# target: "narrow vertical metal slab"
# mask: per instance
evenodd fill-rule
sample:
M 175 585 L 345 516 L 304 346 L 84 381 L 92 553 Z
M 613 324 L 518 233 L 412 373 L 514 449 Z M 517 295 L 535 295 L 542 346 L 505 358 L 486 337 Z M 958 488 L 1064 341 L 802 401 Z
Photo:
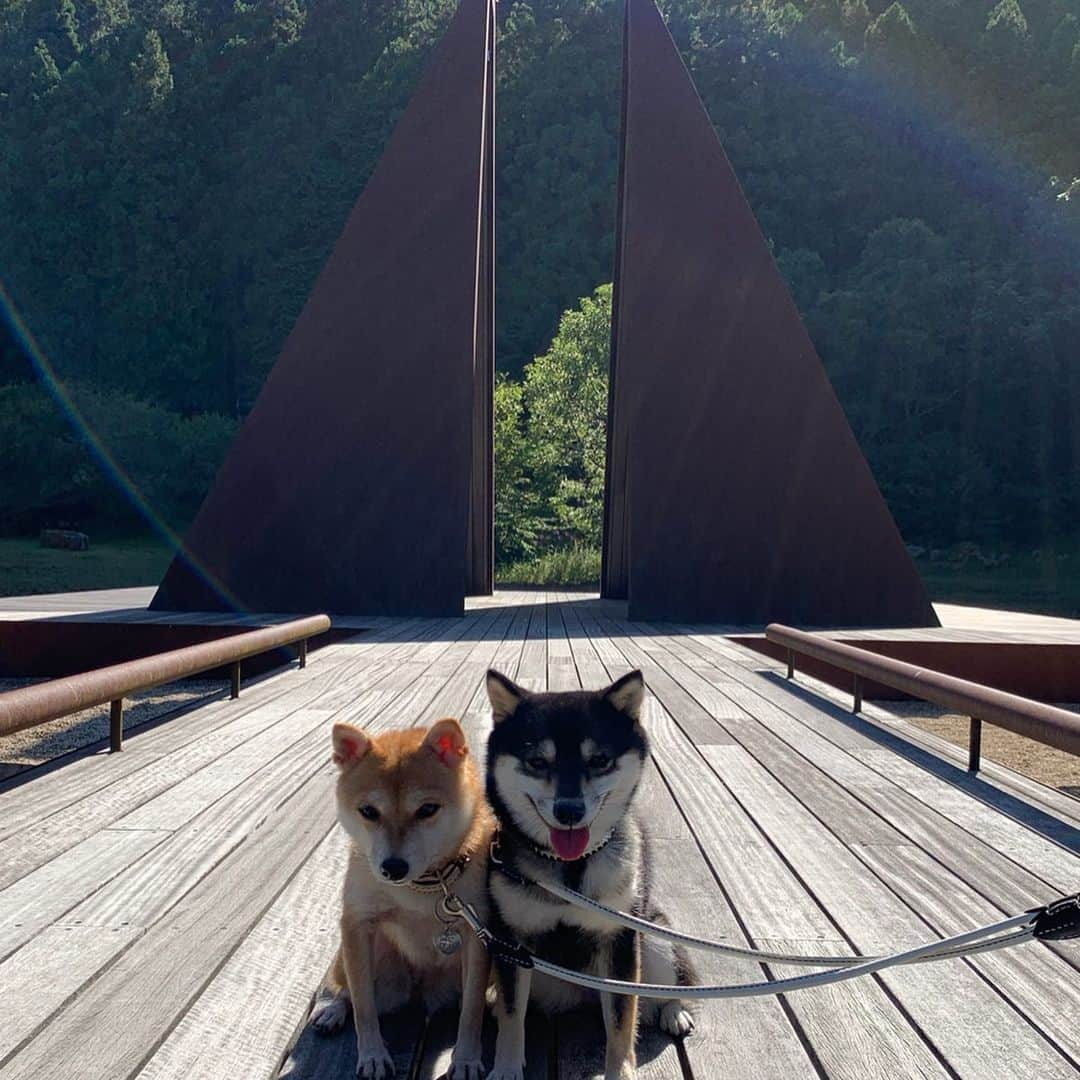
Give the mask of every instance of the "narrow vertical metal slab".
M 774 620 L 812 626 L 937 625 L 929 598 L 856 441 L 676 47 L 653 0 L 627 0 L 624 66 L 624 119 L 615 295 L 604 578 L 605 595 L 628 597 L 631 617 L 753 624 Z
M 495 301 L 495 98 L 494 94 L 496 25 L 493 7 L 488 23 L 488 61 L 485 77 L 485 98 L 481 201 L 478 237 L 472 436 L 466 594 L 490 594 L 494 587 L 494 459 Z
M 495 32 L 493 0 L 462 0 L 275 365 L 151 606 L 162 610 L 219 610 L 235 607 L 278 612 L 318 611 L 387 614 L 460 614 L 466 591 L 490 592 L 492 577 L 492 244 L 493 59 Z
M 622 91 L 615 247 L 615 266 L 611 320 L 604 514 L 601 560 L 601 585 L 603 596 L 623 600 L 628 596 L 627 507 L 626 502 L 628 425 L 616 423 L 616 417 L 622 417 L 623 406 L 620 400 L 624 381 L 617 374 L 620 323 L 619 284 L 623 262 L 626 154 L 629 9 L 627 9 L 623 33 Z

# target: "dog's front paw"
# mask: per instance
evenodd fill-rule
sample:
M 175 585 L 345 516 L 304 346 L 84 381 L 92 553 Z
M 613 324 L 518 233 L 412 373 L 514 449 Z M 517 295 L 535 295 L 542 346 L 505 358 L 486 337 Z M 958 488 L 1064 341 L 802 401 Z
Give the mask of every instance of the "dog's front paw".
M 395 1066 L 384 1044 L 380 1040 L 376 1043 L 368 1043 L 358 1044 L 358 1060 L 356 1076 L 362 1080 L 387 1080 L 394 1075 Z
M 524 1080 L 524 1068 L 523 1064 L 516 1066 L 502 1066 L 496 1065 L 488 1075 L 486 1080 Z
M 344 995 L 337 995 L 316 1003 L 310 1019 L 310 1024 L 318 1033 L 328 1035 L 341 1030 L 347 1019 L 349 1012 L 349 1001 Z
M 673 1037 L 678 1038 L 688 1035 L 695 1027 L 694 1017 L 682 1001 L 672 1000 L 667 1003 L 660 1012 L 659 1025 L 661 1030 Z
M 484 1080 L 484 1069 L 482 1061 L 478 1054 L 459 1055 L 455 1048 L 451 1062 L 446 1074 L 446 1080 Z

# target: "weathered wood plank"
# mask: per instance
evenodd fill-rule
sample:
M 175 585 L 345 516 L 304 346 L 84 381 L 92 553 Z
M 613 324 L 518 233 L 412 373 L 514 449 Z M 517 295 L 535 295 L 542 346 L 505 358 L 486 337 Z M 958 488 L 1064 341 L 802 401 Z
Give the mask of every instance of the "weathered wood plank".
M 265 818 L 266 808 L 259 803 L 270 799 L 270 807 L 279 804 L 290 788 L 286 776 L 293 772 L 295 784 L 307 778 L 326 761 L 329 726 L 336 714 L 318 711 L 314 726 L 284 753 L 270 756 L 269 768 L 255 771 L 263 785 L 251 784 L 238 790 L 233 799 L 227 798 L 212 806 L 219 814 L 206 825 L 199 821 L 184 844 L 171 845 L 161 857 L 144 861 L 72 913 L 79 923 L 130 924 L 136 920 L 149 923 L 169 909 L 230 847 L 241 841 L 252 817 Z M 422 710 L 443 685 L 445 678 L 424 676 L 404 692 L 396 695 L 367 690 L 350 708 L 351 716 L 366 716 L 375 728 L 394 721 L 396 713 Z M 84 979 L 81 967 L 72 972 L 80 981 L 67 987 L 68 993 L 74 992 Z M 332 818 L 332 803 L 326 802 L 327 825 Z M 470 646 L 458 646 L 459 660 Z
M 460 714 L 478 758 L 490 724 L 482 673 L 489 663 L 535 689 L 601 685 L 633 666 L 642 666 L 655 697 L 645 707 L 655 755 L 638 794 L 653 820 L 660 899 L 677 924 L 705 934 L 795 951 L 848 953 L 933 938 L 1045 899 L 1044 884 L 1074 890 L 1076 856 L 1002 813 L 1003 805 L 951 780 L 947 762 L 928 772 L 913 749 L 897 755 L 882 722 L 851 720 L 842 701 L 781 683 L 767 659 L 697 628 L 651 627 L 627 623 L 622 605 L 557 592 L 504 594 L 471 604 L 466 619 L 388 622 L 356 643 L 333 645 L 304 673 L 255 683 L 238 703 L 217 702 L 133 738 L 123 756 L 78 759 L 18 787 L 0 784 L 0 857 L 43 826 L 41 863 L 0 893 L 0 996 L 28 1004 L 0 1028 L 0 1077 L 270 1075 L 298 1029 L 283 1075 L 296 1079 L 351 1077 L 356 1065 L 352 1033 L 317 1041 L 303 1026 L 310 996 L 333 949 L 340 868 L 324 862 L 337 837 L 324 840 L 333 812 L 325 745 L 334 718 L 352 718 L 375 731 Z M 1003 954 L 773 999 L 712 1003 L 681 1059 L 667 1040 L 641 1044 L 641 1080 L 750 1075 L 1056 1077 L 1078 1072 L 1076 958 L 1066 945 Z M 532 1028 L 529 1080 L 595 1076 L 602 1060 L 603 1031 L 564 1019 Z M 425 1020 L 413 1010 L 384 1024 L 401 1075 L 433 1080 L 448 1062 L 454 1016 Z M 756 981 L 760 967 L 708 959 L 701 965 L 711 981 Z M 85 826 L 75 810 L 99 801 L 108 810 Z M 993 779 L 1003 801 L 1024 789 Z M 59 826 L 66 821 L 74 838 L 62 845 Z M 1031 799 L 1042 814 L 1053 801 Z
M 933 930 L 877 878 L 870 875 L 852 853 L 781 786 L 741 747 L 709 746 L 701 751 L 720 777 L 804 881 L 842 931 L 862 953 L 881 953 L 909 947 L 933 938 Z M 923 965 L 886 972 L 881 978 L 907 1012 L 934 1043 L 951 1067 L 962 1076 L 981 1077 L 992 1075 L 1006 1057 L 1018 1076 L 1063 1077 L 1074 1075 L 1073 1067 L 1040 1033 L 1029 1025 L 971 969 L 955 965 Z
M 1042 944 L 1034 943 L 973 958 L 967 962 L 1000 992 L 1062 1051 L 1080 1071 L 1080 978 L 1074 966 Z M 953 875 L 943 873 L 934 859 L 914 846 L 884 847 L 862 844 L 854 846 L 859 857 L 942 936 L 947 936 L 999 920 L 1002 912 Z M 1064 945 L 1074 962 L 1080 962 L 1080 951 L 1073 945 Z
M 926 731 L 871 703 L 866 703 L 859 721 L 852 721 L 854 729 L 868 733 L 880 732 L 894 750 L 909 748 L 923 751 L 954 766 L 963 774 L 966 769 L 966 749 Z M 988 791 L 993 787 L 1075 827 L 1080 827 L 1080 806 L 1076 800 L 986 758 L 980 773 L 980 781 Z M 692 628 L 679 628 L 687 630 L 691 647 L 702 650 L 703 655 L 721 654 L 732 660 L 742 671 L 752 673 L 768 672 L 778 681 L 782 676 L 783 666 L 736 643 L 692 633 Z M 809 700 L 826 700 L 846 711 L 851 706 L 848 695 L 830 685 L 800 673 L 795 684 L 786 683 L 793 693 L 801 693 Z
M 296 700 L 291 692 L 274 699 L 264 706 L 240 709 L 237 717 L 171 753 L 144 763 L 144 767 L 36 822 L 0 842 L 0 888 L 63 851 L 207 767 L 220 768 L 227 777 L 230 765 L 218 766 L 217 762 L 232 750 L 248 746 L 261 733 L 283 722 L 287 731 L 288 719 L 296 708 Z M 345 672 L 355 671 L 356 682 L 350 681 L 348 701 L 355 702 L 362 688 L 377 683 L 391 669 L 392 659 L 377 663 L 365 663 L 369 649 L 357 645 L 357 653 L 350 658 L 346 653 Z M 323 712 L 318 708 L 327 680 L 340 682 L 344 673 L 338 667 L 313 682 L 314 696 L 309 692 L 303 697 L 305 709 Z M 453 635 L 446 640 L 417 647 L 433 660 L 452 646 Z M 399 655 L 400 646 L 394 646 L 393 652 Z M 458 630 L 465 630 L 458 619 Z
M 942 935 L 1001 918 L 1004 911 L 983 900 L 977 916 L 965 925 L 946 917 L 949 927 L 945 927 L 937 909 L 947 903 L 946 897 L 975 892 L 948 870 L 904 842 L 903 813 L 896 815 L 895 826 L 850 793 L 860 781 L 866 782 L 865 767 L 835 747 L 829 747 L 821 767 L 845 783 L 843 789 L 817 769 L 808 767 L 807 760 L 762 727 L 771 720 L 807 749 L 814 736 L 775 709 L 763 698 L 755 711 L 762 721 L 725 722 L 736 731 L 744 747 L 836 836 L 874 869 L 876 860 L 866 859 L 866 853 L 886 853 L 880 865 L 891 865 L 894 859 L 907 866 L 914 856 L 899 857 L 912 852 L 931 866 L 923 875 L 901 875 L 900 881 L 915 877 L 919 886 L 901 891 L 908 904 Z M 1039 951 L 1045 967 L 1037 973 L 1010 956 L 1003 955 L 972 961 L 974 967 L 985 974 L 988 966 L 999 976 L 994 981 L 1041 1032 L 1050 1032 L 1055 1043 L 1075 1060 L 1075 1042 L 1060 1026 L 1061 1002 L 1047 1003 L 1044 988 L 1047 981 L 1060 981 L 1068 971 L 1062 960 Z M 966 869 L 977 881 L 983 860 L 966 858 Z M 691 686 L 694 674 L 683 671 L 673 658 L 672 667 Z
M 39 769 L 18 776 L 19 784 L 9 786 L 0 792 L 0 841 L 60 810 L 116 782 L 236 718 L 265 704 L 274 697 L 298 688 L 286 688 L 287 679 L 268 679 L 234 702 L 220 699 L 205 703 L 160 725 L 150 723 L 125 731 L 125 750 L 119 754 L 110 754 L 99 745 L 99 752 L 88 752 L 86 756 L 60 758 Z
M 654 764 L 647 769 L 637 805 L 648 807 L 647 819 L 655 863 L 654 886 L 657 902 L 675 926 L 688 932 L 731 940 L 733 944 L 745 945 L 748 941 L 700 851 L 694 833 Z M 761 1044 L 769 1045 L 769 1068 L 784 1076 L 812 1076 L 815 1072 L 795 1029 L 776 1000 L 754 999 L 703 1002 L 696 1031 L 684 1044 L 684 1052 L 693 1076 L 703 1080 L 711 1076 L 714 1063 L 723 1060 L 726 1077 L 758 1077 L 762 1072 Z M 605 664 L 575 610 L 563 608 L 578 666 L 602 683 L 621 670 Z M 644 1077 L 680 1076 L 681 1063 L 670 1040 L 655 1031 L 643 1046 Z M 693 958 L 703 981 L 718 982 L 756 979 L 758 970 L 754 964 L 725 962 L 712 954 L 696 953 Z M 580 1054 L 580 1035 L 574 1052 Z M 648 718 L 645 730 L 654 730 Z
M 40 1040 L 47 1040 L 51 1029 L 39 1034 L 49 1018 L 67 1008 L 71 985 L 80 986 L 87 982 L 111 960 L 139 938 L 138 928 L 118 926 L 106 930 L 96 927 L 64 926 L 61 931 L 54 925 L 15 952 L 0 968 L 0 997 L 4 1019 L 0 1026 L 0 1075 L 7 1075 L 6 1065 L 36 1034 Z M 39 1060 L 38 1071 L 23 1075 L 75 1079 L 80 1076 L 81 1051 L 72 1051 L 72 1045 L 55 1045 Z
M 110 1080 L 133 1073 L 197 998 L 203 986 L 240 943 L 327 832 L 330 825 L 332 777 L 328 766 L 268 818 L 265 826 L 189 893 L 186 900 L 137 940 L 80 995 L 54 1015 L 50 1023 L 0 1069 L 2 1080 Z M 63 926 L 46 929 L 33 943 L 46 951 L 63 952 Z
M 311 990 L 334 957 L 339 935 L 341 881 L 347 856 L 347 840 L 338 829 L 324 839 L 148 1061 L 136 1075 L 143 1080 L 186 1080 L 193 1076 L 218 1077 L 267 1077 L 276 1070 L 311 1001 Z
M 1048 886 L 1026 869 L 914 796 L 903 780 L 886 767 L 877 772 L 868 765 L 857 747 L 850 751 L 829 740 L 828 718 L 802 702 L 775 704 L 782 696 L 755 696 L 753 718 L 720 721 L 791 790 L 799 789 L 801 798 L 845 840 L 894 843 L 912 839 L 999 904 L 1007 914 L 1048 900 Z M 671 670 L 696 696 L 705 678 L 673 660 Z M 1053 849 L 1058 859 L 1061 852 L 1034 835 L 1025 835 L 1030 853 L 1032 843 L 1040 854 Z M 866 835 L 866 810 L 887 830 L 870 827 L 875 836 Z M 1005 833 L 1027 832 L 1006 818 Z M 1080 877 L 1080 858 L 1076 858 L 1074 877 Z M 909 778 L 915 767 L 908 763 L 905 773 Z M 913 782 L 922 783 L 921 769 Z M 840 784 L 821 783 L 826 777 Z M 752 691 L 748 685 L 742 688 L 748 696 Z M 666 645 L 669 639 L 661 638 L 655 640 Z M 809 713 L 809 724 L 800 720 Z M 805 768 L 811 762 L 817 769 Z
M 258 712 L 269 724 L 302 704 L 311 706 L 335 671 L 351 662 L 347 645 L 336 645 L 321 651 L 311 665 L 302 671 L 277 672 L 255 682 L 236 700 L 218 699 L 159 725 L 152 721 L 126 732 L 123 754 L 96 753 L 48 766 L 0 792 L 0 841 L 144 769 L 245 716 Z
M 259 771 L 283 756 L 291 756 L 305 737 L 314 730 L 326 731 L 327 714 L 320 710 L 299 709 L 254 737 L 240 744 L 154 798 L 114 822 L 112 828 L 158 829 L 177 828 L 239 786 L 249 781 L 257 785 Z
M 645 724 L 652 740 L 654 754 L 714 873 L 739 916 L 733 933 L 718 933 L 715 899 L 712 918 L 701 923 L 701 931 L 709 936 L 732 936 L 733 943 L 758 945 L 765 940 L 801 941 L 803 951 L 852 952 L 851 945 L 840 937 L 832 921 L 778 855 L 769 840 L 728 792 L 659 702 L 648 699 Z M 897 1060 L 905 1061 L 906 1075 L 937 1076 L 942 1072 L 933 1054 L 875 981 L 838 985 L 830 991 L 827 1010 L 819 999 L 797 994 L 787 998 L 786 1011 L 819 1060 L 829 1062 L 829 1069 L 846 1076 L 886 1076 Z M 763 975 L 757 966 L 712 960 L 715 981 L 759 981 Z M 860 1014 L 874 1017 L 881 1025 L 870 1043 L 849 1029 L 843 1018 Z M 724 1061 L 741 1052 L 750 1054 L 749 1067 L 762 1066 L 752 1034 L 748 1034 L 725 1052 Z M 625 638 L 604 640 L 593 626 L 597 648 L 627 647 Z M 749 1008 L 753 1004 L 777 1004 L 770 999 L 753 998 L 730 1003 Z M 710 746 L 718 752 L 738 749 L 726 746 Z M 708 1070 L 695 1069 L 695 1075 L 710 1076 Z M 680 885 L 689 878 L 681 874 Z
M 482 620 L 472 624 L 472 633 L 464 634 L 447 656 L 456 661 L 456 668 L 446 663 L 440 667 L 441 673 L 418 679 L 370 726 L 379 729 L 427 723 L 438 716 L 463 714 L 477 694 L 486 664 L 503 647 L 505 635 L 516 625 L 512 613 L 489 611 Z M 355 1042 L 349 1024 L 345 1032 L 331 1038 L 320 1037 L 304 1026 L 307 1010 L 295 1020 L 299 1035 L 290 1048 L 282 1075 L 297 1080 L 318 1077 L 351 1077 L 355 1071 Z M 420 1067 L 419 1076 L 428 1075 L 426 1066 L 417 1066 L 419 1056 L 427 1048 L 430 1024 L 415 1007 L 403 1013 L 401 1025 L 392 1020 L 383 1022 L 384 1035 L 401 1075 L 414 1075 L 415 1067 Z M 429 1062 L 442 1062 L 440 1051 L 428 1047 Z M 434 689 L 417 696 L 417 686 L 425 680 Z
M 105 830 L 94 835 L 0 892 L 0 980 L 3 972 L 3 960 L 42 929 L 62 916 L 92 892 L 170 836 L 167 831 Z
M 983 801 L 971 790 L 979 785 L 957 769 L 949 780 L 874 740 L 860 721 L 832 703 L 807 699 L 796 687 L 764 679 L 752 673 L 733 672 L 742 689 L 741 703 L 753 709 L 762 722 L 773 726 L 785 714 L 829 742 L 844 749 L 858 762 L 867 766 L 888 785 L 899 785 L 904 791 L 965 830 L 968 834 L 1003 854 L 1059 891 L 1072 891 L 1080 864 L 1077 855 L 1001 811 L 1001 806 Z M 877 780 L 851 778 L 851 785 L 878 787 Z
M 239 787 L 180 827 L 168 840 L 93 893 L 67 914 L 64 924 L 111 928 L 123 924 L 147 929 L 163 916 L 228 855 L 260 828 L 277 807 L 326 765 L 329 730 L 325 725 L 307 735 L 303 743 L 272 763 L 258 778 Z
M 543 593 L 538 595 L 539 602 L 533 608 L 519 666 L 518 681 L 524 688 L 536 691 L 545 690 L 547 677 L 547 624 L 548 612 Z

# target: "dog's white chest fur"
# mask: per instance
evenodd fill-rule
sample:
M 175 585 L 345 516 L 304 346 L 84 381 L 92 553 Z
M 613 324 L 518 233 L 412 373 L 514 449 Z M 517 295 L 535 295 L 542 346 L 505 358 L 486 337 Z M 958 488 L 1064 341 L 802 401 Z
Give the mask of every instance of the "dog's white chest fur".
M 563 924 L 598 933 L 611 934 L 612 922 L 601 915 L 563 902 L 536 886 L 526 889 L 496 872 L 491 878 L 492 893 L 506 921 L 522 933 L 530 936 L 544 934 Z M 630 910 L 642 893 L 640 838 L 636 829 L 630 829 L 619 848 L 607 847 L 588 857 L 578 891 L 604 905 L 622 910 Z M 539 857 L 531 859 L 522 868 L 533 881 L 551 880 L 562 885 L 562 865 Z

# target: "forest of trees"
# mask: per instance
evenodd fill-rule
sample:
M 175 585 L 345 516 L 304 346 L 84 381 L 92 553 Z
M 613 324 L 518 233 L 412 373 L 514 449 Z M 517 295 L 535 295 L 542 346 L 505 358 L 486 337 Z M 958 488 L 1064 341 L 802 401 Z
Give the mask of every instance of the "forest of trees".
M 1080 502 L 1080 0 L 669 0 L 661 5 L 880 483 L 909 542 L 1039 544 L 1075 539 Z M 182 526 L 263 381 L 454 4 L 447 0 L 0 0 L 0 276 L 28 327 L 123 469 L 165 516 Z M 598 445 L 594 432 L 559 424 L 551 366 L 574 361 L 573 335 L 593 333 L 611 299 L 595 289 L 612 279 L 622 6 L 617 0 L 505 0 L 499 5 L 497 206 L 500 445 L 505 474 L 499 542 L 504 555 L 595 535 Z M 0 484 L 0 532 L 30 529 L 50 516 L 123 518 L 125 512 L 45 389 L 30 384 L 35 375 L 10 335 L 0 345 Z M 569 462 L 552 448 L 580 435 L 581 445 Z M 173 459 L 187 463 L 182 478 L 167 475 Z

